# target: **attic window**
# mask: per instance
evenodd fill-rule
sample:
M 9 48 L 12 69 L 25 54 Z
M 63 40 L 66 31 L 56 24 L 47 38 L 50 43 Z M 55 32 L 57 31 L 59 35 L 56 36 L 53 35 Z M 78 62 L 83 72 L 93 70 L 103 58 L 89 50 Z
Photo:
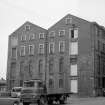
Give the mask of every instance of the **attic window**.
M 25 28 L 26 31 L 29 31 L 30 29 L 30 25 L 26 25 Z
M 68 17 L 69 18 L 66 18 L 65 22 L 66 20 L 66 24 L 71 24 L 72 22 L 72 18 Z

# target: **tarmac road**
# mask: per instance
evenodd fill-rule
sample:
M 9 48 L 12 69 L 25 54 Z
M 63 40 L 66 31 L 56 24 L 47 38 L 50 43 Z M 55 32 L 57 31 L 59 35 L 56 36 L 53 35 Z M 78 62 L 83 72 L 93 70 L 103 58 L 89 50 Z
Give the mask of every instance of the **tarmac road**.
M 19 102 L 19 98 L 11 98 L 5 97 L 7 98 L 1 98 L 0 96 L 0 105 L 17 105 L 13 103 L 18 102 Z
M 101 97 L 91 98 L 78 98 L 72 97 L 68 99 L 66 104 L 64 105 L 105 105 L 105 97 Z M 0 105 L 15 105 L 13 104 L 16 100 L 20 100 L 17 98 L 0 98 Z M 19 103 L 19 105 L 24 105 L 21 103 Z M 33 104 L 31 105 L 36 105 L 34 104 Z

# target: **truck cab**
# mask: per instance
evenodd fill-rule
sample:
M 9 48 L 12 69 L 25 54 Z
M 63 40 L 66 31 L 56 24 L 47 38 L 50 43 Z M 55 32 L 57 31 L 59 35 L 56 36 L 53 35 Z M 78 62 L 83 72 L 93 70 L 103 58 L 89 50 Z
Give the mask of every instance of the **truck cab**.
M 28 105 L 32 103 L 38 103 L 38 104 L 42 101 L 40 101 L 41 99 L 44 103 L 43 99 L 44 101 L 45 93 L 44 84 L 41 80 L 36 79 L 32 80 L 24 81 L 24 85 L 21 92 L 21 100 L 23 104 L 24 105 Z
M 22 87 L 13 87 L 11 91 L 11 97 L 14 98 L 19 98 L 21 94 Z

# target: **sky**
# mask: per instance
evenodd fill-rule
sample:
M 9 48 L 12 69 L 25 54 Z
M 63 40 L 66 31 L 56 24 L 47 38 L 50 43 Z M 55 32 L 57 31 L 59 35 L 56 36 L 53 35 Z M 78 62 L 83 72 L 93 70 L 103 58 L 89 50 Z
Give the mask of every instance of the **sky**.
M 88 21 L 94 21 L 101 25 L 105 26 L 105 0 L 0 0 L 0 36 L 1 34 L 0 43 L 0 78 L 2 78 L 6 79 L 7 65 L 8 47 L 8 36 L 12 33 L 24 23 L 27 21 L 29 21 L 35 24 L 47 29 L 48 28 L 54 24 L 63 17 L 68 14 L 71 14 L 84 19 Z

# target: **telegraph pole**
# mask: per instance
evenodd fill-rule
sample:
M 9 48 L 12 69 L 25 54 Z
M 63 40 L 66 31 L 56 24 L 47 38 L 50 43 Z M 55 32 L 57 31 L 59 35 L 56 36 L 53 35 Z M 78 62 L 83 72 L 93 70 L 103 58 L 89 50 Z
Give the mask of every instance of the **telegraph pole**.
M 45 74 L 45 82 L 44 80 L 45 84 L 45 88 L 46 94 L 47 96 L 47 62 L 48 64 L 47 60 L 48 52 L 47 53 L 48 41 L 48 36 L 47 38 L 48 33 L 46 33 L 45 42 L 45 72 L 44 70 Z

